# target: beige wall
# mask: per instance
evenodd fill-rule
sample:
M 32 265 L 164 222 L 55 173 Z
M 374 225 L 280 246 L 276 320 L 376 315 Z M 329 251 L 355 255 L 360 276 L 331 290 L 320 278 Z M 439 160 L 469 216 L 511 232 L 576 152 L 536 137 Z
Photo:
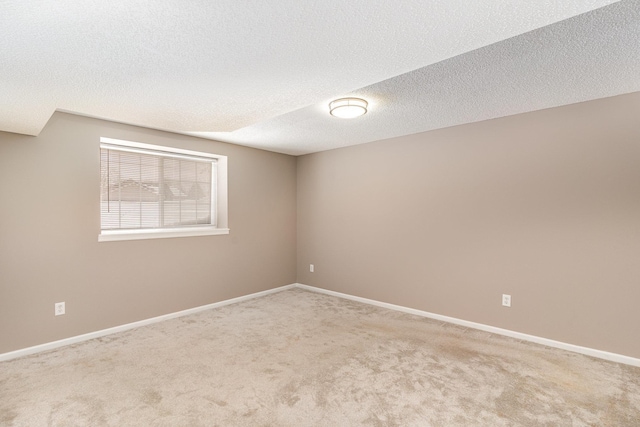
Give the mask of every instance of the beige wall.
M 6 352 L 256 292 L 295 282 L 296 232 L 296 159 L 290 156 L 71 115 L 56 113 L 38 138 L 0 132 L 0 353 Z M 99 140 L 100 136 L 223 154 L 229 157 L 229 235 L 98 243 L 99 223 Z M 67 315 L 54 317 L 54 302 L 66 301 Z
M 319 287 L 602 350 L 640 358 L 640 93 L 633 94 L 298 157 L 298 282 Z M 501 293 L 512 294 L 512 308 L 501 308 Z M 315 273 L 309 273 L 309 263 L 315 264 Z
M 38 138 L 0 132 L 0 353 L 19 349 L 243 295 L 295 282 L 306 284 L 589 347 L 640 358 L 640 163 L 640 93 L 617 97 L 299 157 L 294 157 L 56 112 Z M 98 243 L 99 221 L 99 138 L 103 136 L 229 155 L 229 207 L 231 235 Z M 53 303 L 66 301 L 67 315 L 53 317 Z M 513 295 L 513 308 L 499 306 L 502 292 Z M 309 273 L 308 264 L 315 263 L 316 273 Z

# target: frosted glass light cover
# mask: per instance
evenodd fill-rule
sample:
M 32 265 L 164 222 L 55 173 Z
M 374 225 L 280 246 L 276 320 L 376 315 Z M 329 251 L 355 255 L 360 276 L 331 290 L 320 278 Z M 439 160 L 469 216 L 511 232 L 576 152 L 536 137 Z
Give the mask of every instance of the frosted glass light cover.
M 366 114 L 368 104 L 365 100 L 358 98 L 342 98 L 333 101 L 329 104 L 330 110 L 330 114 L 335 117 L 344 118 L 354 118 Z

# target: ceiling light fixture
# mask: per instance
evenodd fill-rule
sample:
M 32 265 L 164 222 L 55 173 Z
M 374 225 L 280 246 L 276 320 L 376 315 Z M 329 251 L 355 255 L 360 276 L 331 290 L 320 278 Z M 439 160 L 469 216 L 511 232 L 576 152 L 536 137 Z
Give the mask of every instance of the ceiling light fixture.
M 364 115 L 367 111 L 368 102 L 363 99 L 357 98 L 340 98 L 329 103 L 330 113 L 332 116 L 342 118 L 355 118 Z

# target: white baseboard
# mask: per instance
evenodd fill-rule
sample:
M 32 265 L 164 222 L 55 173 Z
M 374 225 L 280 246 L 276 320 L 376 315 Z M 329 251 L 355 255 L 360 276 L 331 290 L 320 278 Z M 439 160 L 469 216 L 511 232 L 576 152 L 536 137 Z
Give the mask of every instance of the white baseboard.
M 180 311 L 114 327 L 51 342 L 1 354 L 0 355 L 0 362 L 57 348 L 124 331 L 151 324 L 192 314 L 211 309 L 252 299 L 293 288 L 296 284 L 291 284 L 235 298 Z
M 297 283 L 293 285 L 298 288 L 338 297 L 402 312 L 433 319 L 458 325 L 514 338 L 556 348 L 628 365 L 640 367 L 640 359 L 618 354 L 562 342 L 500 328 L 441 315 L 397 305 L 382 302 L 375 300 L 360 297 Z
M 486 325 L 392 304 L 297 283 L 296 283 L 239 297 L 147 319 L 60 340 L 0 354 L 0 362 L 54 349 L 65 346 L 159 322 L 200 312 L 248 300 L 294 288 L 298 288 L 355 301 L 380 307 L 450 323 L 548 346 L 628 365 L 640 367 L 640 359 L 618 354 L 576 345 Z

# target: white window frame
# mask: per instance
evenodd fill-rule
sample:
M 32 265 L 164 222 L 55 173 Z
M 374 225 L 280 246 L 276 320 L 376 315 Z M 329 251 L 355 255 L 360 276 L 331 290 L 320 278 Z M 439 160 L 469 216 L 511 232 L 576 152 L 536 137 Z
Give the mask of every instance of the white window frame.
M 215 184 L 212 188 L 212 207 L 217 217 L 213 222 L 217 225 L 193 227 L 165 228 L 113 230 L 101 230 L 98 238 L 99 242 L 148 239 L 219 235 L 229 234 L 228 219 L 227 174 L 227 156 L 181 149 L 166 146 L 162 146 L 116 139 L 100 137 L 100 148 L 122 148 L 132 150 L 139 149 L 157 151 L 178 155 L 197 156 L 215 159 L 216 163 L 214 180 Z

